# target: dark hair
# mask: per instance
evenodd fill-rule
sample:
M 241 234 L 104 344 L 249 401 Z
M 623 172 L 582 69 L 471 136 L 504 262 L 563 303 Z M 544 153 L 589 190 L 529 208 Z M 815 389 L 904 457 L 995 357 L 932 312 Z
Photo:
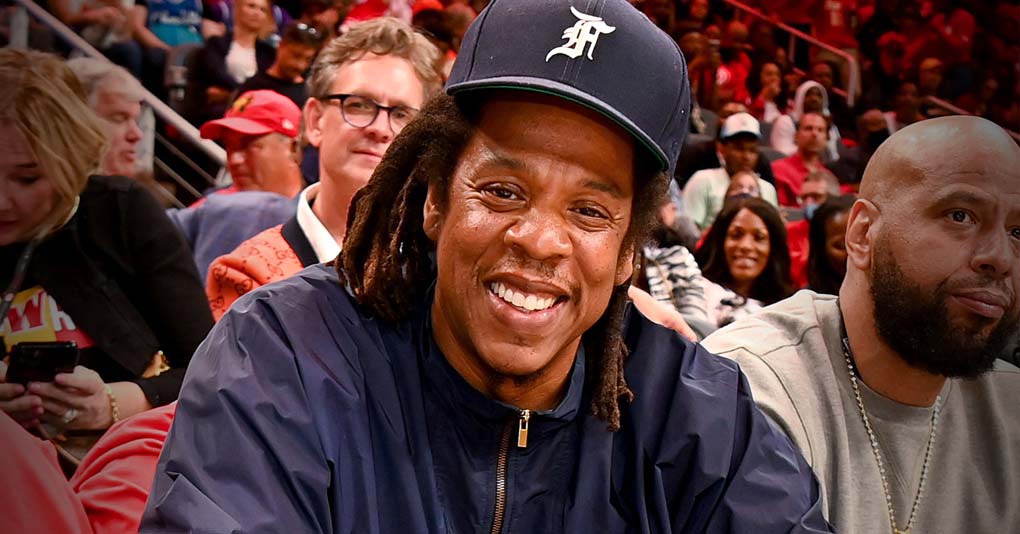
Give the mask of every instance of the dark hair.
M 380 319 L 392 322 L 404 320 L 421 301 L 436 273 L 430 254 L 435 247 L 422 230 L 424 201 L 430 185 L 434 188 L 439 210 L 447 209 L 449 183 L 464 149 L 475 130 L 481 101 L 474 99 L 457 99 L 441 94 L 428 102 L 420 114 L 395 139 L 367 185 L 356 194 L 351 204 L 346 235 L 336 266 L 342 284 L 347 285 L 358 303 Z M 628 283 L 616 287 L 604 315 L 582 336 L 588 368 L 594 371 L 586 375 L 595 387 L 591 408 L 594 415 L 607 422 L 609 429 L 615 431 L 620 425 L 618 399 L 632 400 L 632 395 L 623 376 L 623 365 L 627 350 L 622 338 L 622 331 Z M 653 157 L 636 145 L 635 170 L 635 189 L 631 222 L 623 247 L 634 247 L 643 242 L 656 223 L 657 210 L 669 182 Z
M 695 253 L 695 258 L 702 269 L 702 273 L 708 280 L 729 288 L 733 280 L 725 254 L 724 245 L 732 221 L 741 210 L 747 209 L 762 219 L 769 233 L 770 251 L 766 267 L 754 282 L 749 295 L 743 296 L 756 299 L 768 304 L 776 302 L 790 295 L 793 291 L 790 275 L 790 257 L 785 226 L 777 209 L 766 201 L 753 197 L 734 197 L 725 201 L 722 210 L 713 223 L 700 246 Z
M 817 209 L 809 223 L 809 256 L 807 264 L 808 287 L 819 293 L 838 294 L 844 276 L 834 270 L 827 258 L 826 251 L 827 243 L 826 224 L 837 215 L 850 210 L 856 198 L 854 195 L 843 195 L 836 197 L 831 197 Z
M 284 29 L 281 33 L 281 43 L 288 43 L 300 45 L 318 49 L 323 45 L 327 36 L 325 31 L 311 25 L 298 21 L 292 21 L 286 25 Z
M 747 87 L 752 99 L 756 98 L 763 88 L 760 79 L 761 73 L 765 66 L 769 64 L 775 65 L 778 69 L 780 73 L 780 92 L 775 98 L 776 107 L 780 110 L 784 110 L 789 100 L 789 91 L 785 83 L 784 76 L 786 73 L 778 62 L 773 59 L 769 59 L 754 64 L 746 80 Z

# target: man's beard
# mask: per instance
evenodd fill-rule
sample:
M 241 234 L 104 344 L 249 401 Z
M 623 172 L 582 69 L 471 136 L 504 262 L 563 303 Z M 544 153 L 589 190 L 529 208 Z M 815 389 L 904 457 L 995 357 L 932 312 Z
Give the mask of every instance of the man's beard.
M 884 342 L 911 366 L 935 374 L 948 377 L 973 378 L 991 369 L 995 359 L 1009 356 L 1012 352 L 1020 321 L 1017 315 L 1004 315 L 989 333 L 982 335 L 980 328 L 992 323 L 993 319 L 987 318 L 985 323 L 976 328 L 955 326 L 951 320 L 947 303 L 950 291 L 962 287 L 970 288 L 995 285 L 992 280 L 948 286 L 945 280 L 928 293 L 906 277 L 887 248 L 880 245 L 876 253 L 871 283 L 874 317 L 878 333 Z

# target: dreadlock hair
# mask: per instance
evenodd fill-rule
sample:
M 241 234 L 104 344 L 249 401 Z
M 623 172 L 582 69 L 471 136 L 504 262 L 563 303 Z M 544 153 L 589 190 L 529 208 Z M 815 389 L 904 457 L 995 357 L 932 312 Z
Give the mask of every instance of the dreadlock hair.
M 475 130 L 481 103 L 478 99 L 458 99 L 442 94 L 429 101 L 417 118 L 404 128 L 394 141 L 368 183 L 353 198 L 341 253 L 335 263 L 341 283 L 347 286 L 358 303 L 380 319 L 395 322 L 405 319 L 423 297 L 429 285 L 423 280 L 434 280 L 436 273 L 430 255 L 434 245 L 423 231 L 423 208 L 429 186 L 433 186 L 439 210 L 447 209 L 449 184 L 464 149 Z M 627 352 L 622 333 L 627 294 L 627 283 L 614 288 L 608 307 L 598 321 L 582 335 L 587 367 L 596 371 L 586 375 L 594 390 L 591 407 L 592 414 L 606 422 L 611 432 L 620 429 L 619 398 L 632 401 L 633 395 L 625 381 L 623 367 Z M 635 151 L 642 157 L 635 157 L 635 189 L 631 221 L 621 252 L 643 242 L 656 223 L 657 210 L 668 183 L 665 173 L 659 171 L 657 163 L 643 151 Z

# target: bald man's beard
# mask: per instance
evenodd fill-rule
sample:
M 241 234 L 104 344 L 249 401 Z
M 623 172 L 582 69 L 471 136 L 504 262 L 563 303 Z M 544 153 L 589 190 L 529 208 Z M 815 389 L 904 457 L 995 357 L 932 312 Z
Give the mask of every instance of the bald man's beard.
M 877 241 L 871 280 L 871 290 L 874 317 L 878 333 L 884 342 L 912 367 L 945 377 L 973 378 L 991 369 L 996 359 L 1008 357 L 1014 351 L 1020 319 L 1017 312 L 1002 316 L 990 332 L 982 334 L 994 319 L 959 325 L 952 320 L 947 302 L 952 290 L 963 288 L 993 287 L 997 284 L 990 279 L 968 281 L 964 283 L 944 281 L 932 290 L 925 290 L 905 276 L 886 244 Z

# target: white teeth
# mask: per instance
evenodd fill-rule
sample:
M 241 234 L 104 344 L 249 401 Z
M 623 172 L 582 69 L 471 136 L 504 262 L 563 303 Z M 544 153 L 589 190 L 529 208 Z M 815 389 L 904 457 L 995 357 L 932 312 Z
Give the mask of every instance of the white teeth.
M 534 295 L 526 295 L 522 292 L 516 292 L 499 282 L 490 284 L 490 290 L 495 294 L 505 301 L 519 308 L 525 309 L 529 311 L 539 311 L 549 308 L 555 304 L 556 298 L 541 298 Z

